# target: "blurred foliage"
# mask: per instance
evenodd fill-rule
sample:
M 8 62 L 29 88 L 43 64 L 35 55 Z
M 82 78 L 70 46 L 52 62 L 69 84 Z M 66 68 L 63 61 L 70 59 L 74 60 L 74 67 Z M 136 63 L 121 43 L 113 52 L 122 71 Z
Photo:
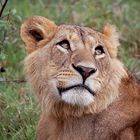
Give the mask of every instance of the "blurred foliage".
M 24 80 L 23 71 L 22 73 L 23 65 L 23 61 L 26 54 L 23 43 L 21 41 L 19 32 L 21 24 L 27 17 L 34 15 L 39 15 L 44 16 L 54 21 L 58 24 L 64 23 L 71 24 L 75 24 L 85 26 L 94 27 L 101 30 L 101 27 L 108 22 L 112 24 L 116 25 L 121 34 L 120 40 L 121 44 L 119 51 L 119 57 L 123 62 L 131 71 L 140 73 L 140 20 L 139 16 L 140 8 L 140 0 L 114 0 L 116 1 L 108 0 L 58 0 L 22 0 L 24 1 L 16 0 L 9 0 L 6 6 L 0 19 L 0 68 L 4 68 L 6 72 L 0 72 L 0 81 L 7 80 Z M 0 140 L 9 140 L 7 139 L 17 140 L 21 139 L 22 140 L 35 139 L 35 133 L 36 123 L 38 119 L 39 109 L 34 102 L 34 98 L 31 93 L 29 89 L 28 84 L 24 83 L 6 82 L 0 82 L 0 120 L 1 118 L 0 127 Z M 2 6 L 5 0 L 0 0 L 0 10 Z

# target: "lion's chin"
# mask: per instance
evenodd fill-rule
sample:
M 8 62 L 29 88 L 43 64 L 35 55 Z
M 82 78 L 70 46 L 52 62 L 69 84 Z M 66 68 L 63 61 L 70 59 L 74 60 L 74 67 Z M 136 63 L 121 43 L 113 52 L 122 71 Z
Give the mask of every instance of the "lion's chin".
M 92 103 L 93 101 L 94 103 L 94 97 L 88 90 L 83 88 L 82 89 L 78 88 L 80 89 L 71 89 L 63 92 L 61 96 L 62 100 L 67 103 L 69 104 L 82 106 L 86 106 Z

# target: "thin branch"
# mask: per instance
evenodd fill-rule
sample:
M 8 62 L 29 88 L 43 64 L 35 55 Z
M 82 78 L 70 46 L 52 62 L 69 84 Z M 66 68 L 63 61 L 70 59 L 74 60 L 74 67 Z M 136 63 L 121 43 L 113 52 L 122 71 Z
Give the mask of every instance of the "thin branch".
M 2 17 L 2 14 L 5 8 L 8 1 L 9 0 L 5 0 L 4 4 L 2 5 L 2 9 L 0 11 L 0 17 Z
M 9 12 L 2 16 L 3 20 L 4 18 L 9 19 L 11 9 L 10 11 L 10 9 L 7 11 Z

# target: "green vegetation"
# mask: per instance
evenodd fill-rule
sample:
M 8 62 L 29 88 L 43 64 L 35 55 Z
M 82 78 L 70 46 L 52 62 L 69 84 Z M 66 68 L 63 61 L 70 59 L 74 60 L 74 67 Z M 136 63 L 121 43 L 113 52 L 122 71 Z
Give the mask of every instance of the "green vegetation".
M 0 19 L 0 69 L 3 68 L 7 71 L 3 72 L 0 72 L 0 140 L 31 140 L 35 139 L 35 131 L 40 110 L 36 103 L 35 104 L 35 99 L 29 88 L 28 84 L 24 81 L 23 70 L 23 61 L 26 54 L 23 43 L 20 38 L 19 32 L 21 24 L 23 20 L 30 16 L 35 15 L 40 15 L 48 17 L 50 19 L 54 20 L 57 24 L 64 23 L 74 24 L 93 27 L 100 29 L 104 24 L 108 22 L 113 24 L 117 26 L 119 31 L 121 32 L 121 36 L 120 40 L 121 44 L 119 51 L 119 57 L 130 70 L 134 72 L 140 73 L 140 20 L 139 16 L 140 6 L 140 0 L 118 0 L 114 1 L 110 0 L 61 0 L 29 0 L 9 0 L 6 6 Z M 1 0 L 0 5 L 0 9 L 1 7 L 5 0 Z

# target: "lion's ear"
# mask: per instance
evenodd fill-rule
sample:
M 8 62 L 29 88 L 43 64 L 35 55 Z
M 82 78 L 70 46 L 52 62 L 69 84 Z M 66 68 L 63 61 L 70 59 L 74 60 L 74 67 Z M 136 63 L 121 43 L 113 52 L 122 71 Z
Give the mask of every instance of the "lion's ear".
M 56 28 L 57 27 L 54 22 L 51 21 L 44 17 L 38 16 L 34 16 L 28 19 L 22 24 L 21 29 L 21 37 L 24 42 L 25 42 L 26 46 L 26 48 L 29 53 L 32 52 L 37 49 L 37 45 L 41 40 L 46 39 L 49 41 L 53 36 L 55 34 Z
M 110 46 L 109 44 L 110 47 L 109 50 L 112 57 L 116 57 L 117 55 L 118 46 L 120 45 L 119 40 L 119 33 L 117 31 L 115 26 L 110 24 L 106 24 L 103 29 L 102 33 L 106 36 L 106 39 L 110 42 Z

